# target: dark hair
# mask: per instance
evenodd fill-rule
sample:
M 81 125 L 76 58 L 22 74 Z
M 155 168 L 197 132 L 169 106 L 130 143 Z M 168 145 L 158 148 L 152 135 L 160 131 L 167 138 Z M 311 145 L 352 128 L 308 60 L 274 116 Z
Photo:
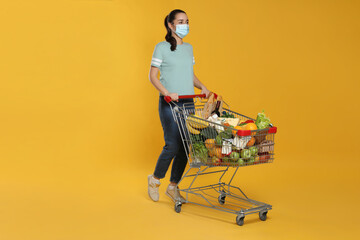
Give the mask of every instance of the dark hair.
M 177 45 L 176 39 L 172 36 L 172 31 L 168 26 L 168 22 L 171 23 L 174 21 L 177 13 L 185 13 L 186 15 L 185 11 L 178 9 L 176 9 L 172 11 L 165 17 L 165 27 L 167 31 L 167 33 L 165 37 L 166 41 L 170 43 L 171 45 L 170 49 L 173 51 L 176 49 Z

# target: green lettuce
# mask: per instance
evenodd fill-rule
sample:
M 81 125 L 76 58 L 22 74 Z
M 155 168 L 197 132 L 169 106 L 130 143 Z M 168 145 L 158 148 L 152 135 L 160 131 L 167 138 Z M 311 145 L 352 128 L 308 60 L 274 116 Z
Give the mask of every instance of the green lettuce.
M 269 127 L 271 123 L 269 118 L 264 114 L 264 110 L 260 113 L 258 113 L 255 123 L 258 129 L 264 129 Z

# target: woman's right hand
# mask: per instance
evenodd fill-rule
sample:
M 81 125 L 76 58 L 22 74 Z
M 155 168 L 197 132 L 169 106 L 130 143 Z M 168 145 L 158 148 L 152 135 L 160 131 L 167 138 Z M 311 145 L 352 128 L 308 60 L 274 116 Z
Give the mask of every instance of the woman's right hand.
M 170 93 L 166 95 L 172 98 L 170 99 L 173 101 L 179 102 L 178 101 L 179 97 L 177 93 Z

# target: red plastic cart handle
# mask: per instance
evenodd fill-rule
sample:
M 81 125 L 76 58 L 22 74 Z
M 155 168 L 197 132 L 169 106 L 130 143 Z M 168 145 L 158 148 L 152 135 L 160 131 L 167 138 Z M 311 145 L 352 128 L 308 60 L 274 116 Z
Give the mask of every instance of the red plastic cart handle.
M 237 133 L 238 136 L 248 136 L 252 135 L 251 132 L 251 130 L 238 130 Z M 277 131 L 277 127 L 274 126 L 270 128 L 269 127 L 268 132 L 270 134 L 275 134 Z
M 180 99 L 186 99 L 198 97 L 203 98 L 207 97 L 206 96 L 206 94 L 197 94 L 193 95 L 182 95 L 177 97 Z M 168 103 L 170 103 L 172 101 L 170 96 L 164 96 L 165 101 Z M 217 94 L 214 93 L 215 97 L 216 98 L 217 98 Z

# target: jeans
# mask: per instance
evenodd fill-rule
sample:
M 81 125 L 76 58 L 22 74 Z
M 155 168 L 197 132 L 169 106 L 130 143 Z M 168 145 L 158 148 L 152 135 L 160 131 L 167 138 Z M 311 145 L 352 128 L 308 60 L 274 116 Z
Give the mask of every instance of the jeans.
M 174 120 L 170 105 L 165 101 L 163 96 L 160 96 L 159 103 L 159 114 L 164 134 L 165 145 L 162 150 L 157 162 L 153 175 L 160 179 L 164 178 L 167 171 L 172 160 L 174 159 L 171 172 L 170 181 L 174 183 L 178 183 L 180 181 L 185 169 L 187 162 L 187 157 L 178 126 Z M 183 107 L 183 103 L 193 103 L 193 100 L 194 99 L 179 99 L 179 102 L 175 102 L 179 107 Z

